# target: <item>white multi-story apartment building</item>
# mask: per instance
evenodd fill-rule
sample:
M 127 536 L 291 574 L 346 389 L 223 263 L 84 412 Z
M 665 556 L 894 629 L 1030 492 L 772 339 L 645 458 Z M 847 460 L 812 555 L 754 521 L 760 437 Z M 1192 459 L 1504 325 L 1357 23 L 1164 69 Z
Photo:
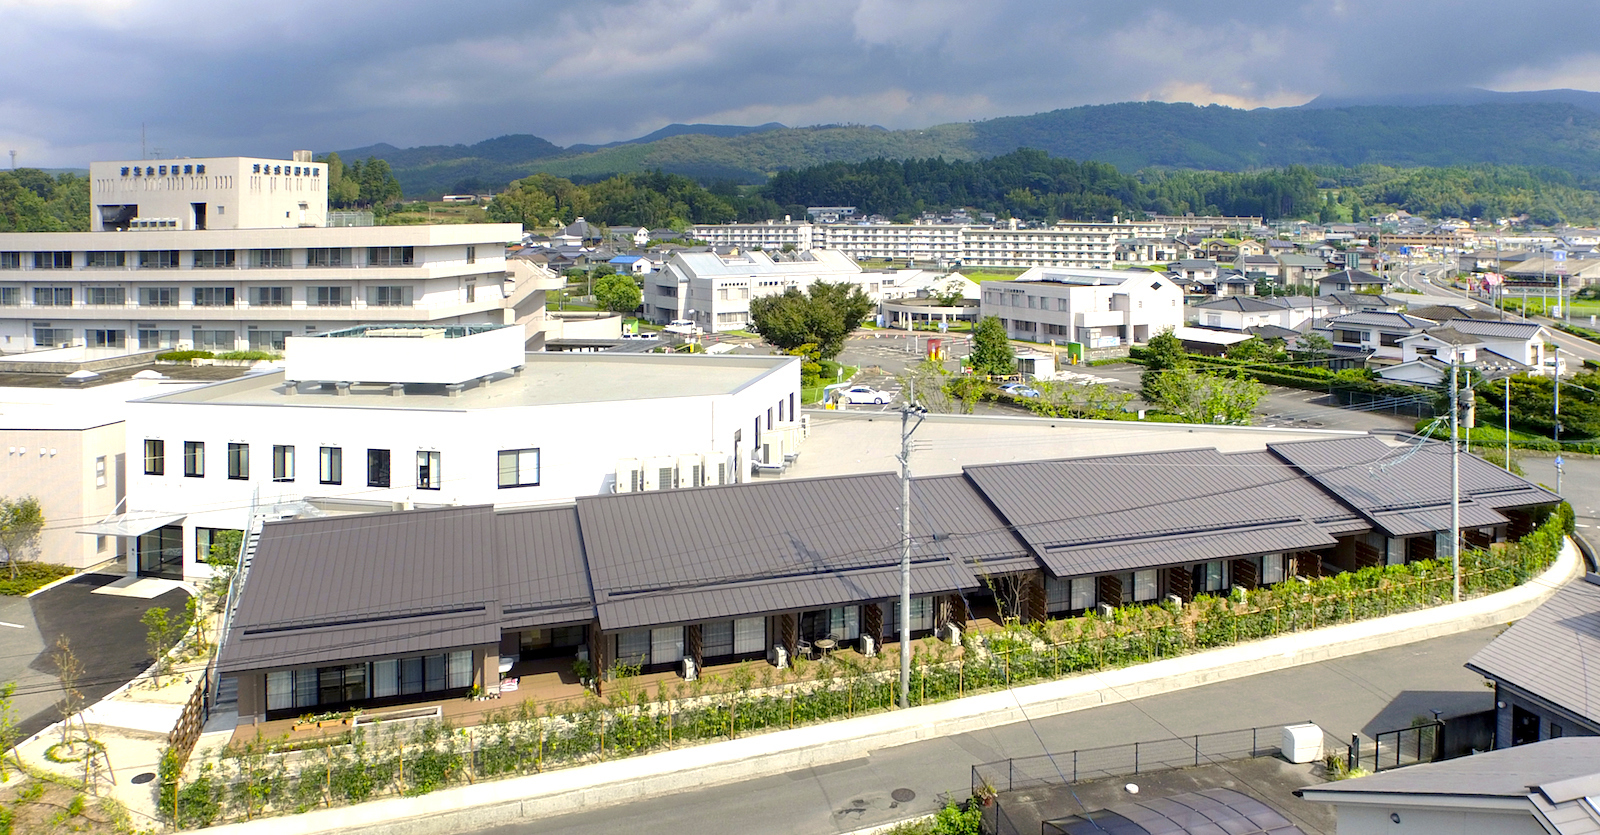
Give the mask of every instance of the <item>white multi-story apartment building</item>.
M 1012 281 L 982 281 L 981 315 L 999 317 L 1012 339 L 1082 343 L 1088 349 L 1111 348 L 1145 341 L 1165 329 L 1183 325 L 1185 314 L 1182 290 L 1162 275 L 1145 271 L 1121 270 L 1034 268 Z
M 451 505 L 533 506 L 599 494 L 741 482 L 774 443 L 798 442 L 799 358 L 652 354 L 525 353 L 522 327 L 366 327 L 290 340 L 283 369 L 132 401 L 126 405 L 127 512 L 86 530 L 127 536 L 130 573 L 171 577 L 206 576 L 205 559 L 216 530 L 246 530 L 252 519 Z
M 359 323 L 496 324 L 521 320 L 528 304 L 509 304 L 504 244 L 522 236 L 518 224 L 327 227 L 326 167 L 298 151 L 294 162 L 236 158 L 95 163 L 91 165 L 91 230 L 79 233 L 0 233 L 0 351 L 17 352 L 71 346 L 127 351 L 173 349 L 282 351 L 288 336 L 337 330 Z
M 1161 224 L 1115 220 L 1110 223 L 1061 223 L 1043 228 L 920 223 L 916 224 L 848 223 L 817 225 L 806 223 L 781 223 L 708 225 L 694 226 L 693 237 L 715 245 L 768 250 L 784 249 L 836 249 L 856 259 L 921 260 L 975 267 L 1029 268 L 1039 266 L 1078 268 L 1111 268 L 1116 260 L 1118 242 L 1131 237 L 1158 237 L 1165 233 Z
M 790 288 L 804 290 L 817 281 L 858 283 L 875 301 L 884 284 L 895 282 L 894 273 L 865 273 L 851 258 L 836 250 L 814 250 L 773 255 L 760 250 L 725 256 L 712 253 L 675 253 L 660 271 L 643 276 L 643 315 L 654 321 L 690 320 L 708 333 L 746 329 L 749 325 L 749 303 L 752 298 L 780 294 Z

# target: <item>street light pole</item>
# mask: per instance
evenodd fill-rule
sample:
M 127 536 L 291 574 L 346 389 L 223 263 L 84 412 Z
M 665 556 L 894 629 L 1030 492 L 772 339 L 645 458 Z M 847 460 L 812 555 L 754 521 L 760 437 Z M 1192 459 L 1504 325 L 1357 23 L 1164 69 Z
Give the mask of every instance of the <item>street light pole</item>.
M 911 476 L 909 461 L 911 436 L 920 425 L 927 411 L 909 402 L 902 406 L 902 446 L 899 458 L 901 466 L 901 547 L 899 621 L 900 655 L 900 683 L 899 704 L 902 709 L 909 707 L 911 644 L 910 614 L 911 600 Z M 917 423 L 913 426 L 909 422 L 913 414 L 917 414 Z
M 1460 413 L 1459 404 L 1458 371 L 1460 363 L 1459 348 L 1452 355 L 1450 384 L 1451 432 L 1451 543 L 1450 548 L 1452 571 L 1453 602 L 1460 602 L 1460 563 L 1459 559 L 1460 525 L 1459 419 Z

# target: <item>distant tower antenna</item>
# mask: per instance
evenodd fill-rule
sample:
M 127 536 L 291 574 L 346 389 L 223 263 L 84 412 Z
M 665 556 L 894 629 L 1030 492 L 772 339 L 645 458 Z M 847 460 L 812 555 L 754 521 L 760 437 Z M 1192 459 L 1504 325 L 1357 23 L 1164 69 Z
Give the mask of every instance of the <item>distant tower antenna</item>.
M 141 159 L 148 159 L 146 147 L 146 130 L 145 123 L 141 123 Z

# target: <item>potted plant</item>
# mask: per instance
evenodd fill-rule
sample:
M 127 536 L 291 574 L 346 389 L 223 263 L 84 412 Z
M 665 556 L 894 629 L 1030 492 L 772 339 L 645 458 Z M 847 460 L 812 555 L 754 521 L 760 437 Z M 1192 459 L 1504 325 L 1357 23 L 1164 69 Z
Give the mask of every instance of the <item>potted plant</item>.
M 974 796 L 982 806 L 989 807 L 993 805 L 997 796 L 997 793 L 993 785 L 985 778 L 980 778 L 980 784 L 974 794 Z
M 573 673 L 578 679 L 580 684 L 586 688 L 591 686 L 592 670 L 591 664 L 587 659 L 579 658 L 574 661 L 572 667 Z

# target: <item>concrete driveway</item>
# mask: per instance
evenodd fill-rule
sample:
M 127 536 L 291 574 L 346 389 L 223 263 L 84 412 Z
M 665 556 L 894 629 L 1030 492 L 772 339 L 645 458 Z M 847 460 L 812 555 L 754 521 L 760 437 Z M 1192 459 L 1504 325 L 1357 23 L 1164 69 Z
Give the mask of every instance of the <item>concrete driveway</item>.
M 181 590 L 172 590 L 151 600 L 92 593 L 125 575 L 123 566 L 115 564 L 97 572 L 87 573 L 29 599 L 0 596 L 0 681 L 17 683 L 17 694 L 12 701 L 24 738 L 60 719 L 54 708 L 61 696 L 52 655 L 58 637 L 66 636 L 85 671 L 78 687 L 88 704 L 92 704 L 145 670 L 151 662 L 145 643 L 146 628 L 139 622 L 146 611 L 158 605 L 180 615 L 188 596 Z

